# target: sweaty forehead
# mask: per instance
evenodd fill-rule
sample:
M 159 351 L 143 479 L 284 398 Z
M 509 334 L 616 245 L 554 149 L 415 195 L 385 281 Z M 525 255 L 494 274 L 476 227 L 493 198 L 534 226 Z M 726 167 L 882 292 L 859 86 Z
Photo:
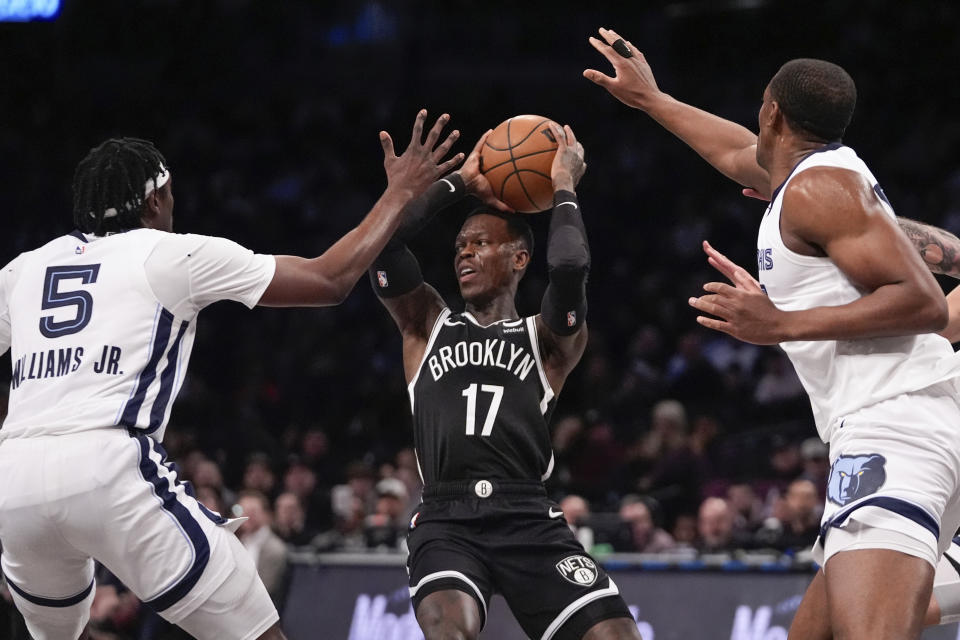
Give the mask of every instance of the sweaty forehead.
M 511 240 L 507 221 L 498 216 L 486 214 L 477 214 L 467 218 L 464 222 L 458 234 L 457 239 L 460 240 L 483 233 L 488 235 L 494 240 L 505 242 Z

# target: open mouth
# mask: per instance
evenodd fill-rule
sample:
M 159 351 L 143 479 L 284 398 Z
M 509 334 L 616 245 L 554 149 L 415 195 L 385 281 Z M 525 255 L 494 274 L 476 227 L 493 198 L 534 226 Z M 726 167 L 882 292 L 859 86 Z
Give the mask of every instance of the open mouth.
M 464 266 L 459 269 L 458 274 L 459 281 L 462 283 L 468 281 L 473 278 L 478 274 L 472 267 Z

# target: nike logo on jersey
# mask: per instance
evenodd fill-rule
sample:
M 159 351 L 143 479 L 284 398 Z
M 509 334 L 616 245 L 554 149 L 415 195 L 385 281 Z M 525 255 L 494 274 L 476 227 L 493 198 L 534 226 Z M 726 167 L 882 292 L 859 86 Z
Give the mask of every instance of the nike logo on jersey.
M 563 512 L 560 510 L 555 510 L 552 506 L 548 511 L 548 517 L 552 519 L 555 519 L 560 517 L 563 516 Z
M 445 183 L 449 188 L 449 191 L 452 193 L 456 191 L 455 187 L 449 180 L 445 179 L 441 179 L 441 181 Z

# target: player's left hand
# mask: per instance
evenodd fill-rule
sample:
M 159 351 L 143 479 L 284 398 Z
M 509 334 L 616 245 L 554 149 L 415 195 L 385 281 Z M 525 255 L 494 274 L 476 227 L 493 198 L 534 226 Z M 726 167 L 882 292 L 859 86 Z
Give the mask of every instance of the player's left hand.
M 609 76 L 596 69 L 586 69 L 583 73 L 584 77 L 607 90 L 612 95 L 628 106 L 646 111 L 653 104 L 665 96 L 658 86 L 651 68 L 642 52 L 612 29 L 599 28 L 599 34 L 602 39 L 590 37 L 588 42 L 610 62 L 614 71 L 614 76 Z
M 708 257 L 708 262 L 730 280 L 735 286 L 719 282 L 711 282 L 704 285 L 704 290 L 709 293 L 700 297 L 691 297 L 688 302 L 695 309 L 717 317 L 697 316 L 697 322 L 705 327 L 726 333 L 742 341 L 762 345 L 776 344 L 784 340 L 782 327 L 788 315 L 774 306 L 757 281 L 748 272 L 704 241 L 703 247 Z
M 459 173 L 464 182 L 466 190 L 494 209 L 507 213 L 512 213 L 513 209 L 496 197 L 488 180 L 481 170 L 480 163 L 480 153 L 487 138 L 493 132 L 489 129 L 479 140 L 460 168 Z
M 558 124 L 552 123 L 550 127 L 557 141 L 558 145 L 551 168 L 551 174 L 554 190 L 564 190 L 573 191 L 583 176 L 587 166 L 584 159 L 584 147 L 578 142 L 572 129 L 569 125 L 565 125 L 561 128 Z

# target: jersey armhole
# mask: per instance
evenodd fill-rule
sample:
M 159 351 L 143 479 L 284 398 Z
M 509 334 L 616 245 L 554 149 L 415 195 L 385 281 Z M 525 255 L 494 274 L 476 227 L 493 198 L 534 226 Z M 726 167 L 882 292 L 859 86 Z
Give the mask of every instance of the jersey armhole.
M 550 402 L 556 396 L 547 378 L 545 370 L 543 366 L 540 352 L 538 332 L 536 326 L 536 316 L 530 316 L 526 318 L 531 346 L 544 393 L 540 403 L 540 411 L 545 416 Z
M 415 374 L 408 385 L 408 393 L 410 398 L 411 412 L 414 408 L 414 388 L 419 378 L 420 374 L 429 354 L 446 319 L 452 314 L 448 307 L 444 307 L 441 311 L 436 320 L 432 329 L 422 357 Z

